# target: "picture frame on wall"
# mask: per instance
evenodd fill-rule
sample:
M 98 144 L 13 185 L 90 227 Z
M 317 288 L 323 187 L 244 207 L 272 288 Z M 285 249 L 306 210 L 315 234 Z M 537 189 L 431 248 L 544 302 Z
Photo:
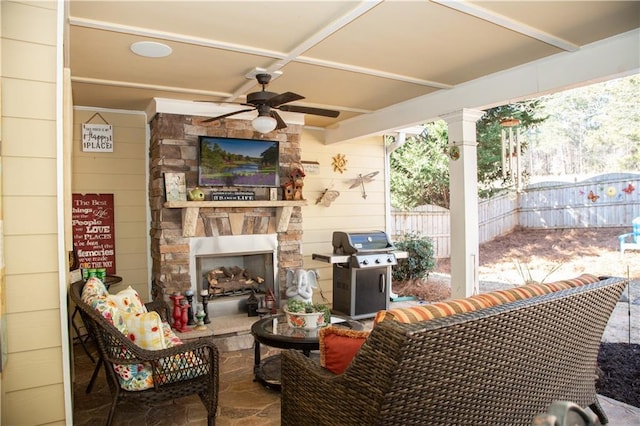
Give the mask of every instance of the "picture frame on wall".
M 187 193 L 185 173 L 178 173 L 164 172 L 165 196 L 167 202 L 176 201 L 187 201 Z

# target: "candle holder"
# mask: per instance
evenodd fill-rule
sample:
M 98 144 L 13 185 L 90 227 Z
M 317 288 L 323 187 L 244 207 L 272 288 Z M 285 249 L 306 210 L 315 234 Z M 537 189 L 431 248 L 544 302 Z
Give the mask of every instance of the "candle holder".
M 173 328 L 178 331 L 182 332 L 184 326 L 182 322 L 182 309 L 180 305 L 181 301 L 184 297 L 184 296 L 178 293 L 175 293 L 168 297 L 173 300 L 174 305 L 173 312 Z
M 201 309 L 196 312 L 195 316 L 196 320 L 196 325 L 193 330 L 206 330 L 207 328 L 204 324 L 204 322 L 205 312 Z
M 187 327 L 187 324 L 189 320 L 188 316 L 188 312 L 191 308 L 191 307 L 190 303 L 189 305 L 186 300 L 182 300 L 180 305 L 182 318 L 181 319 L 182 329 L 179 331 L 183 332 L 187 332 L 191 330 Z
M 208 309 L 207 307 L 209 298 L 209 294 L 207 290 L 203 290 L 201 293 L 203 307 L 204 313 L 203 323 L 205 324 L 209 324 L 211 322 L 208 315 Z
M 185 296 L 187 300 L 188 305 L 187 316 L 187 320 L 186 324 L 189 325 L 195 325 L 196 323 L 194 319 L 194 313 L 192 307 L 194 293 L 193 290 L 189 289 L 185 291 Z

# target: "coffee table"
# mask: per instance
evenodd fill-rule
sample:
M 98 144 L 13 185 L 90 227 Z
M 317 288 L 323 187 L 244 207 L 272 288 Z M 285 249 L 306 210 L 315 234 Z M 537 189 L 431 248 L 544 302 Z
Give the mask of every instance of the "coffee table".
M 261 360 L 260 344 L 282 349 L 293 349 L 302 351 L 305 356 L 309 357 L 312 351 L 319 350 L 318 329 L 307 330 L 291 327 L 287 323 L 285 314 L 279 314 L 266 317 L 255 322 L 252 326 L 251 331 L 254 338 L 254 381 L 259 381 L 268 387 L 280 390 L 281 365 L 279 354 Z M 362 324 L 345 316 L 331 315 L 331 325 L 356 330 L 363 330 Z

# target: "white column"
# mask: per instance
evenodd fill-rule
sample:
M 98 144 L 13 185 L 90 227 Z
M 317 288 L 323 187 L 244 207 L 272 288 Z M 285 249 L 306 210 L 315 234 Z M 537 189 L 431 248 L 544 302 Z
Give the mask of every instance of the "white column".
M 485 112 L 469 109 L 463 109 L 440 117 L 448 123 L 449 148 L 460 155 L 452 153 L 449 164 L 450 184 L 451 283 L 452 293 L 452 298 L 463 298 L 478 292 L 478 203 L 476 122 Z

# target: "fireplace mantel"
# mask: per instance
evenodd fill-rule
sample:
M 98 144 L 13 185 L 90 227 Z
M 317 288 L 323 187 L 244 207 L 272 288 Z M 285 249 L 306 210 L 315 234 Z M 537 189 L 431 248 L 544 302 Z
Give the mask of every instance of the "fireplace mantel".
M 179 208 L 183 210 L 182 219 L 182 228 L 184 237 L 191 237 L 196 236 L 196 226 L 200 208 L 238 208 L 251 209 L 261 207 L 272 207 L 276 209 L 276 214 L 277 232 L 286 232 L 294 207 L 307 205 L 307 200 L 296 201 L 272 200 L 260 200 L 256 201 L 173 201 L 164 203 L 164 208 Z

